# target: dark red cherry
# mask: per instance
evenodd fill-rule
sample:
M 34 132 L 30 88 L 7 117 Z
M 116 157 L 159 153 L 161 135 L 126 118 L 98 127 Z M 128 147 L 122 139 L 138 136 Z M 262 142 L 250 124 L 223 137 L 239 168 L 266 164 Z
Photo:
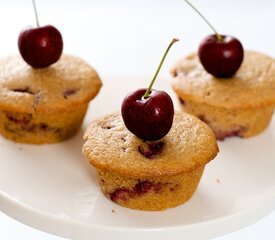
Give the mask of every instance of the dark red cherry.
M 198 54 L 201 62 L 205 70 L 209 73 L 213 75 L 218 78 L 228 78 L 234 75 L 240 67 L 243 60 L 243 48 L 241 42 L 237 39 L 231 36 L 220 35 L 212 25 L 205 17 L 189 0 L 184 0 L 188 5 L 193 8 L 213 31 L 215 34 L 205 37 L 200 44 Z
M 221 39 L 217 39 L 217 35 L 213 34 L 208 36 L 204 38 L 200 44 L 198 53 L 201 62 L 206 71 L 211 74 L 218 78 L 229 78 L 233 76 L 237 71 L 242 64 L 244 52 L 241 42 L 237 39 L 231 36 L 220 35 Z
M 124 99 L 121 107 L 121 111 L 124 122 L 129 131 L 130 131 L 138 137 L 145 140 L 152 140 L 150 141 L 158 140 L 162 138 L 168 133 L 171 128 L 173 121 L 174 112 L 174 108 L 172 100 L 169 95 L 165 92 L 152 89 L 152 87 L 164 61 L 170 49 L 174 43 L 178 41 L 178 39 L 172 39 L 165 52 L 161 60 L 148 88 L 146 89 L 139 89 L 127 95 Z
M 43 68 L 48 66 L 56 62 L 60 57 L 62 53 L 63 47 L 63 42 L 62 37 L 58 29 L 51 25 L 47 25 L 42 27 L 30 27 L 22 30 L 19 36 L 18 40 L 18 44 L 19 50 L 23 59 L 30 65 L 34 68 Z
M 130 131 L 138 137 L 142 139 L 149 140 L 157 140 L 162 138 L 168 133 L 171 128 L 173 121 L 174 112 L 174 108 L 172 100 L 168 94 L 163 91 L 159 91 L 151 89 L 149 96 L 146 98 L 143 97 L 147 89 L 139 89 L 127 95 L 123 101 L 121 109 L 123 119 L 125 124 L 129 131 Z
M 145 157 L 149 159 L 153 159 L 156 156 L 162 153 L 164 149 L 165 143 L 162 141 L 149 141 L 151 142 L 144 141 L 139 147 L 138 145 L 138 149 L 140 153 L 141 154 Z

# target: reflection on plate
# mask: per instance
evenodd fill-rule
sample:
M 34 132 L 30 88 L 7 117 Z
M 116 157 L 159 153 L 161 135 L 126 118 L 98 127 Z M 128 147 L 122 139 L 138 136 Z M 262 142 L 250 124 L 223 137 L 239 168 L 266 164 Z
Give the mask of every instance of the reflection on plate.
M 100 191 L 97 182 L 94 170 L 89 165 L 81 154 L 83 132 L 91 120 L 108 112 L 120 109 L 121 101 L 128 92 L 140 87 L 146 87 L 149 78 L 145 77 L 129 76 L 131 77 L 110 77 L 102 78 L 105 84 L 99 96 L 92 102 L 83 127 L 77 136 L 63 143 L 39 146 L 19 144 L 0 138 L 1 159 L 0 178 L 0 207 L 2 211 L 24 223 L 44 231 L 61 236 L 79 240 L 94 239 L 130 239 L 165 239 L 198 239 L 218 236 L 240 228 L 255 221 L 275 208 L 275 180 L 274 176 L 275 162 L 275 119 L 264 133 L 254 138 L 244 139 L 233 138 L 219 143 L 220 152 L 217 158 L 207 165 L 204 175 L 198 188 L 192 199 L 187 203 L 176 208 L 160 212 L 143 212 L 123 208 L 106 199 Z M 156 85 L 156 89 L 170 89 L 169 84 L 167 79 L 160 79 Z M 177 106 L 175 95 L 169 90 L 170 95 L 174 97 Z

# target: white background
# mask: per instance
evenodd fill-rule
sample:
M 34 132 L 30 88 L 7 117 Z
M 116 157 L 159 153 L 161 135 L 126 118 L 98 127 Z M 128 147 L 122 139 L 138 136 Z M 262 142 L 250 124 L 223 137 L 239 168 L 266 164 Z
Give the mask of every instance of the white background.
M 163 52 L 164 48 L 173 36 L 181 39 L 181 43 L 172 50 L 165 66 L 171 66 L 174 61 L 191 51 L 195 51 L 201 39 L 211 32 L 201 19 L 181 0 L 168 1 L 162 0 L 132 1 L 120 0 L 114 1 L 108 0 L 94 1 L 67 1 L 63 0 L 49 1 L 36 0 L 41 25 L 49 23 L 56 26 L 62 32 L 64 41 L 64 52 L 71 53 L 82 57 L 95 66 L 101 75 L 152 74 Z M 240 39 L 246 49 L 253 49 L 275 56 L 275 34 L 274 30 L 275 16 L 275 1 L 270 0 L 260 1 L 253 0 L 249 1 L 225 0 L 221 1 L 209 0 L 195 0 L 194 2 L 208 18 L 219 32 L 236 36 Z M 17 52 L 17 38 L 20 31 L 24 26 L 35 24 L 33 9 L 30 1 L 0 1 L 0 15 L 1 37 L 0 58 Z M 17 222 L 0 213 L 0 239 L 11 240 L 25 239 L 54 240 L 63 239 L 33 229 Z M 275 214 L 274 212 L 258 222 L 239 231 L 217 239 L 221 240 L 242 239 L 264 239 L 268 240 L 275 239 Z M 160 75 L 167 75 L 167 69 L 162 71 Z

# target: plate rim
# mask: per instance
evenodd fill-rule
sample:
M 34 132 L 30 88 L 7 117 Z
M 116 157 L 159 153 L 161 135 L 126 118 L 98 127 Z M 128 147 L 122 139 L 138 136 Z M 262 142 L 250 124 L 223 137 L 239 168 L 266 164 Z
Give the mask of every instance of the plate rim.
M 252 207 L 246 208 L 240 211 L 229 214 L 225 216 L 221 216 L 214 219 L 210 219 L 203 222 L 184 225 L 173 226 L 169 226 L 165 228 L 144 228 L 144 227 L 136 229 L 127 227 L 128 228 L 103 226 L 92 224 L 88 224 L 80 221 L 53 215 L 28 205 L 13 197 L 12 197 L 0 190 L 0 201 L 1 211 L 12 218 L 24 224 L 39 230 L 58 236 L 65 238 L 74 239 L 88 240 L 91 232 L 96 237 L 99 237 L 107 233 L 111 239 L 115 239 L 126 240 L 128 235 L 134 233 L 132 240 L 139 239 L 142 237 L 149 240 L 153 237 L 158 237 L 158 239 L 166 239 L 171 236 L 175 239 L 179 239 L 178 233 L 181 233 L 180 237 L 185 236 L 190 236 L 192 231 L 192 239 L 200 239 L 218 237 L 235 231 L 251 224 L 275 210 L 275 186 L 269 192 L 270 197 L 263 199 Z M 194 229 L 201 229 L 198 233 L 194 235 Z M 200 232 L 204 232 L 204 237 L 201 236 Z M 207 233 L 202 230 L 207 228 Z M 115 233 L 115 235 L 110 235 L 111 233 Z M 78 235 L 81 231 L 81 236 Z M 63 227 L 57 227 L 57 225 L 61 226 Z
M 63 217 L 48 213 L 25 203 L 20 201 L 21 200 L 6 193 L 0 189 L 0 211 L 24 224 L 42 231 L 58 236 L 68 238 L 74 240 L 90 240 L 90 233 L 93 233 L 96 239 L 106 239 L 106 236 L 101 238 L 105 233 L 110 240 L 114 239 L 125 240 L 129 240 L 129 234 L 131 234 L 131 240 L 138 240 L 142 237 L 143 240 L 151 240 L 156 237 L 159 240 L 166 240 L 172 236 L 174 240 L 182 239 L 182 236 L 188 237 L 192 237 L 192 240 L 218 237 L 240 229 L 255 222 L 269 213 L 275 210 L 275 186 L 273 186 L 265 192 L 264 197 L 260 197 L 253 207 L 251 204 L 237 212 L 228 213 L 227 215 L 218 216 L 213 219 L 207 219 L 202 222 L 155 228 L 148 228 L 142 227 L 136 228 L 128 227 L 127 228 L 97 225 L 93 223 L 89 224 L 76 219 L 72 219 Z M 116 75 L 106 76 L 105 74 L 104 79 L 117 78 L 121 76 Z M 133 75 L 137 78 L 143 78 L 148 75 Z M 123 78 L 128 78 L 128 75 L 123 75 Z M 273 119 L 273 124 L 275 123 L 275 119 Z M 200 236 L 203 231 L 204 235 Z M 196 231 L 199 227 L 200 231 Z

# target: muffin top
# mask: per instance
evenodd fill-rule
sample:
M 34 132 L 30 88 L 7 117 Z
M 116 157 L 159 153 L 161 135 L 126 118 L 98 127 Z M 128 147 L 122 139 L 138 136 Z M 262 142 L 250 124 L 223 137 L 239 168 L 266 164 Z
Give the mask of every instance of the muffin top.
M 242 109 L 260 107 L 275 104 L 275 61 L 274 59 L 263 54 L 252 51 L 245 51 L 244 56 L 244 60 L 240 68 L 234 76 L 228 79 L 218 79 L 206 72 L 201 64 L 197 54 L 193 53 L 177 62 L 171 71 L 173 77 L 172 82 L 172 86 L 177 95 L 185 99 L 202 103 L 206 103 L 210 105 L 232 109 L 240 108 Z
M 83 148 L 83 152 L 93 166 L 101 170 L 105 170 L 125 176 L 138 178 L 164 176 L 179 174 L 185 172 L 191 171 L 199 167 L 204 165 L 211 160 L 217 155 L 218 149 L 215 137 L 211 129 L 204 123 L 198 119 L 186 113 L 175 113 L 173 125 L 170 131 L 161 141 L 164 145 L 162 152 L 150 159 L 141 154 L 139 149 L 147 143 L 137 137 L 127 130 L 120 113 L 116 112 L 103 117 L 93 122 L 87 130 L 84 136 L 85 142 Z
M 94 69 L 81 59 L 73 56 L 63 54 L 59 60 L 54 64 L 46 68 L 36 69 L 33 68 L 23 61 L 23 59 L 18 55 L 13 56 L 0 60 L 0 109 L 5 110 L 30 113 L 35 111 L 48 112 L 54 112 L 66 110 L 75 107 L 80 104 L 88 102 L 96 96 L 102 84 L 98 75 Z

